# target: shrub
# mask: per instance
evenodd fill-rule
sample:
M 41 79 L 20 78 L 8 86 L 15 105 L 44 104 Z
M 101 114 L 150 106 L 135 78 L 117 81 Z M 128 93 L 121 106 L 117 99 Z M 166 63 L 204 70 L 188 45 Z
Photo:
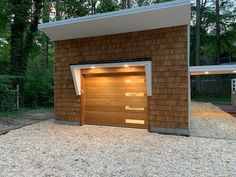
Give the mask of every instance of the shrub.
M 12 111 L 16 109 L 16 92 L 13 91 L 12 88 L 11 80 L 9 76 L 6 76 L 2 75 L 1 77 L 0 75 L 0 112 L 5 112 Z
M 49 106 L 53 105 L 54 100 L 54 96 L 53 75 L 53 66 L 49 64 L 49 68 L 46 69 L 42 69 L 38 61 L 30 61 L 28 65 L 28 66 L 25 79 L 24 94 L 24 103 L 28 106 L 34 107 L 41 106 Z

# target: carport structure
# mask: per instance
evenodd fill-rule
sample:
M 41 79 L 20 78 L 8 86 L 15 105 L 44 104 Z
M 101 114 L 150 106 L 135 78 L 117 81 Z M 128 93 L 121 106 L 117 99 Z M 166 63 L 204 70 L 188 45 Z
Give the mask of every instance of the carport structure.
M 191 111 L 190 122 L 191 132 L 191 136 L 204 137 L 211 138 L 236 139 L 236 120 L 234 116 L 236 99 L 236 76 L 235 79 L 231 79 L 231 104 L 220 104 L 201 102 L 197 102 L 193 101 L 189 103 Z M 226 64 L 224 65 L 217 65 L 197 66 L 193 66 L 189 67 L 189 71 L 190 75 L 194 76 L 201 75 L 217 75 L 232 74 L 236 74 L 236 64 Z
M 199 75 L 214 75 L 231 74 L 236 74 L 236 64 L 228 64 L 226 65 L 215 65 L 197 66 L 191 66 L 189 70 L 191 76 L 192 75 L 194 76 Z M 234 107 L 236 104 L 236 78 L 231 80 L 231 89 L 232 93 L 231 102 Z

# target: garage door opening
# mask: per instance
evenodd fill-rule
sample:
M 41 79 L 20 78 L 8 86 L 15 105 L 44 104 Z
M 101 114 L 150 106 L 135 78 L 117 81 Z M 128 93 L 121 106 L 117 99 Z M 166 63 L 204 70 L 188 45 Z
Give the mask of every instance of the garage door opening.
M 74 64 L 70 66 L 72 74 L 76 96 L 80 96 L 81 104 L 81 114 L 80 121 L 81 125 L 86 124 L 113 126 L 117 126 L 135 128 L 148 128 L 149 125 L 148 120 L 148 97 L 152 95 L 152 83 L 151 58 L 138 58 L 140 59 L 124 60 L 119 60 L 119 62 L 111 61 L 104 61 L 101 63 L 92 62 L 88 63 L 82 63 Z
M 147 128 L 148 123 L 147 122 L 148 113 L 147 110 L 147 98 L 146 85 L 145 68 L 141 66 L 137 67 L 127 67 L 107 68 L 103 68 L 95 69 L 97 68 L 86 69 L 82 70 L 82 101 L 83 117 L 82 124 L 99 125 L 117 126 L 137 128 Z

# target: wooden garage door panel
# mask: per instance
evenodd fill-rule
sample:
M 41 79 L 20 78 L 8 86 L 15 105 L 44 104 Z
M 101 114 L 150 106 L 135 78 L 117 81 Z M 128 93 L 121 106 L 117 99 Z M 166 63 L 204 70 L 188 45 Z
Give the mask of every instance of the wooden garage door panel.
M 120 111 L 118 112 L 122 111 L 129 112 L 140 113 L 147 112 L 147 107 L 142 105 L 138 106 L 134 105 L 127 105 L 132 109 L 126 109 L 128 108 L 122 105 L 114 105 L 110 106 L 98 104 L 96 106 L 92 105 L 86 105 L 86 111 L 110 111 L 115 112 Z M 136 108 L 138 110 L 133 110 Z
M 99 75 L 91 76 L 93 75 L 85 76 L 84 83 L 84 108 L 85 124 L 109 125 L 130 127 L 143 128 L 147 128 L 147 100 L 145 78 L 145 74 L 143 73 L 123 74 L 124 75 L 118 74 L 112 74 L 99 76 Z M 141 120 L 139 121 L 127 121 L 127 119 L 136 120 Z
M 120 89 L 120 90 L 133 89 L 134 87 L 138 87 L 141 90 L 145 90 L 146 88 L 146 86 L 142 84 L 132 84 L 134 83 L 130 84 L 129 83 L 125 84 L 124 83 L 120 84 L 114 83 L 110 82 L 112 83 L 101 84 L 97 85 L 99 84 L 91 84 L 93 83 L 87 84 L 87 88 L 89 89 L 95 87 L 97 87 L 98 90 L 102 90 L 105 87 L 109 87 L 117 90 Z M 95 80 L 94 82 L 96 82 Z
M 112 119 L 116 120 L 121 119 L 133 119 L 144 120 L 144 118 L 146 114 L 146 112 L 141 113 L 129 112 L 113 111 L 102 111 L 102 112 L 102 115 L 103 119 Z M 100 112 L 101 112 L 101 111 L 90 111 L 86 111 L 86 115 L 90 118 L 88 119 L 96 119 L 96 118 L 100 119 L 97 115 L 101 114 Z
M 129 113 L 116 112 L 100 111 L 89 111 L 85 113 L 87 117 L 85 121 L 86 124 L 103 125 L 109 125 L 118 126 L 129 127 L 146 128 L 147 122 L 146 123 L 146 119 L 143 118 L 146 117 L 146 112 L 145 114 Z M 144 124 L 128 124 L 126 123 L 126 119 L 141 120 L 145 121 L 144 122 Z
M 85 105 L 91 106 L 89 105 L 105 105 L 109 106 L 109 105 L 113 106 L 111 105 L 121 105 L 125 106 L 127 105 L 134 104 L 138 106 L 144 106 L 144 102 L 146 102 L 146 97 L 134 98 L 128 97 L 130 98 L 122 97 L 116 99 L 107 97 L 107 99 L 103 98 L 97 98 L 93 97 L 95 98 L 87 98 L 86 101 Z M 122 103 L 121 101 L 122 99 Z
M 130 91 L 124 92 L 126 91 L 122 92 L 121 90 L 119 91 L 114 92 L 114 90 L 111 92 L 107 93 L 103 93 L 104 91 L 103 92 L 97 91 L 95 90 L 91 91 L 90 89 L 90 92 L 94 92 L 96 91 L 96 93 L 91 93 L 85 94 L 86 98 L 89 99 L 93 100 L 98 99 L 111 99 L 116 101 L 117 99 L 121 99 L 128 100 L 132 99 L 136 100 L 139 99 L 141 100 L 142 98 L 136 98 L 138 97 L 142 97 L 144 98 L 142 99 L 146 99 L 147 95 L 146 96 L 146 91 L 134 92 Z

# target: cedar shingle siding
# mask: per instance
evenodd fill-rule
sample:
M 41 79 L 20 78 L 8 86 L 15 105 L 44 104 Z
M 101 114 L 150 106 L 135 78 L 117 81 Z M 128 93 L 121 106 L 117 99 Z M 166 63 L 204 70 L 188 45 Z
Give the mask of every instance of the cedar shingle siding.
M 69 64 L 80 62 L 78 61 L 92 61 L 113 60 L 139 58 L 152 58 L 152 96 L 148 98 L 148 111 L 149 127 L 154 127 L 188 129 L 188 75 L 187 42 L 187 25 L 184 26 L 172 27 L 128 33 L 86 38 L 60 41 L 55 41 L 55 113 L 56 119 L 63 120 L 81 120 L 81 104 L 80 96 L 76 96 Z

